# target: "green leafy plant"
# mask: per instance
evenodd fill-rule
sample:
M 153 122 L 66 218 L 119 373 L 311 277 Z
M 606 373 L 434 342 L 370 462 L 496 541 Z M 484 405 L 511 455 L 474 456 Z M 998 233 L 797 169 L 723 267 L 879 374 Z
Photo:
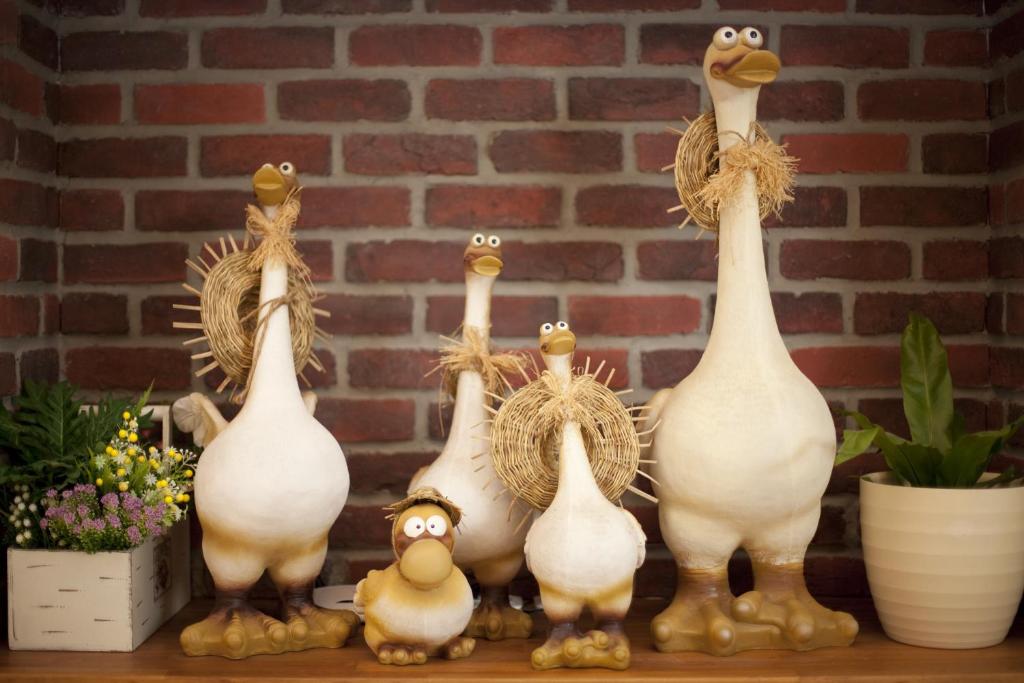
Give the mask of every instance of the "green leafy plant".
M 909 322 L 902 334 L 900 359 L 903 406 L 911 437 L 909 441 L 887 431 L 859 412 L 847 410 L 860 429 L 843 431 L 843 440 L 836 457 L 836 465 L 849 461 L 873 447 L 882 453 L 889 468 L 904 483 L 912 486 L 961 488 L 994 485 L 1015 479 L 1019 476 L 1012 467 L 996 478 L 979 482 L 994 457 L 1024 423 L 1024 415 L 997 430 L 967 433 L 963 416 L 954 411 L 951 380 L 947 354 L 935 326 L 924 316 L 911 312 Z

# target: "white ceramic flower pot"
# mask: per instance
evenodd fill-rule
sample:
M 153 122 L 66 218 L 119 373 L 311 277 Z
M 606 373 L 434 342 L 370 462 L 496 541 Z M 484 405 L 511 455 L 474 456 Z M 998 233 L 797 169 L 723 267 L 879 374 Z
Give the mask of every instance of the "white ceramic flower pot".
M 1018 609 L 1024 587 L 1024 487 L 981 489 L 934 489 L 895 485 L 890 472 L 865 475 L 860 482 L 860 517 L 863 552 L 872 596 L 884 630 L 894 640 L 913 645 L 951 649 L 987 647 L 1003 641 Z

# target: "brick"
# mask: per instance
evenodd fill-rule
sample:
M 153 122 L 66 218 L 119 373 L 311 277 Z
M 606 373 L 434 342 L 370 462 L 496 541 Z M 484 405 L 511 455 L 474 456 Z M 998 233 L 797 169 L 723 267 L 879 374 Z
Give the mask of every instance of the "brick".
M 999 237 L 991 240 L 989 247 L 989 269 L 993 278 L 1000 279 L 1017 279 L 1024 278 L 1024 238 L 1018 237 Z
M 35 171 L 52 174 L 56 172 L 57 149 L 55 140 L 49 135 L 29 129 L 18 130 L 17 145 L 17 163 L 20 167 Z
M 320 320 L 318 325 L 330 334 L 345 335 L 398 335 L 410 333 L 412 326 L 412 299 L 407 296 L 362 296 L 342 294 L 327 294 L 317 305 L 330 312 L 331 316 Z
M 60 143 L 58 151 L 58 169 L 61 175 L 72 177 L 121 178 L 173 176 L 186 176 L 187 141 L 185 137 L 73 139 Z
M 907 170 L 909 151 L 909 138 L 904 134 L 851 133 L 847 134 L 792 134 L 783 136 L 782 141 L 787 147 L 787 152 L 797 158 L 799 172 L 811 174 L 848 173 L 874 173 L 899 172 Z
M 499 132 L 492 138 L 488 152 L 498 172 L 600 173 L 617 171 L 622 169 L 622 141 L 619 133 L 607 131 L 572 131 L 516 130 Z
M 701 303 L 695 298 L 684 296 L 582 296 L 574 295 L 568 297 L 569 316 L 573 330 L 580 335 L 635 336 L 683 334 L 694 332 L 699 328 L 701 317 Z
M 1024 177 L 1011 182 L 1006 186 L 1005 195 L 1005 219 L 1010 223 L 1024 222 Z
M 640 63 L 659 64 L 681 64 L 698 66 L 702 65 L 707 47 L 719 25 L 712 24 L 645 24 L 640 26 L 640 50 L 639 59 Z
M 134 106 L 136 120 L 142 124 L 186 124 L 190 125 L 244 123 L 262 123 L 265 119 L 264 95 L 262 85 L 242 83 L 220 84 L 175 84 L 135 85 Z
M 680 136 L 674 133 L 637 133 L 633 139 L 633 145 L 636 157 L 635 161 L 637 170 L 643 172 L 660 173 L 665 166 L 673 165 Z
M 58 3 L 60 15 L 66 17 L 105 16 L 112 16 L 120 14 L 124 11 L 125 0 L 62 0 Z
M 392 526 L 390 521 L 384 519 L 378 506 L 346 505 L 328 534 L 328 540 L 332 546 L 350 548 L 388 546 Z
M 19 277 L 19 281 L 28 281 L 52 283 L 57 281 L 57 270 L 58 258 L 57 243 L 52 241 L 23 238 L 20 242 L 20 255 L 21 271 Z
M 32 182 L 0 178 L 0 221 L 15 225 L 38 226 L 51 226 L 56 224 L 57 215 L 57 193 L 53 190 Z
M 452 242 L 431 242 L 415 240 L 392 240 L 348 244 L 346 249 L 345 276 L 349 282 L 369 283 L 384 282 L 460 282 L 464 280 L 464 272 L 462 268 L 462 257 L 464 245 Z
M 1016 347 L 1003 347 L 995 346 L 990 348 L 991 370 L 991 379 L 993 387 L 1019 390 L 1024 388 L 1024 348 Z
M 1006 300 L 1006 333 L 1019 336 L 1024 335 L 1024 295 L 1015 293 L 1008 293 Z
M 987 193 L 984 187 L 891 187 L 869 186 L 860 188 L 861 214 L 861 226 L 893 225 L 923 227 L 964 226 L 984 223 L 987 217 Z
M 643 380 L 643 386 L 653 389 L 658 389 L 672 387 L 692 372 L 699 362 L 703 352 L 698 349 L 665 349 L 663 350 L 646 351 L 641 354 L 641 365 Z
M 294 27 L 248 28 L 232 27 L 212 29 L 203 33 L 200 52 L 202 65 L 209 68 L 240 69 L 329 68 L 334 65 L 334 28 L 329 26 L 319 27 Z
M 18 275 L 19 253 L 19 241 L 11 237 L 4 235 L 0 235 L 0 281 L 12 281 L 16 279 Z
M 317 418 L 341 443 L 368 442 L 383 442 L 404 441 L 412 439 L 415 415 L 415 404 L 412 400 L 398 399 L 337 399 L 329 398 L 318 401 Z
M 60 212 L 60 226 L 62 230 L 70 231 L 89 230 L 122 230 L 124 222 L 124 204 L 121 193 L 116 190 L 92 189 L 65 189 L 60 192 L 59 202 Z
M 967 120 L 982 120 L 987 118 L 987 101 L 985 83 L 944 79 L 902 79 L 898 80 L 866 82 L 860 85 L 857 92 L 858 117 L 865 120 L 898 120 L 921 121 Z
M 244 212 L 246 204 L 251 201 L 251 192 L 227 190 L 139 190 L 135 196 L 135 228 L 144 231 L 219 231 L 232 230 L 244 226 Z
M 841 227 L 846 225 L 847 207 L 846 189 L 837 187 L 809 187 L 797 185 L 794 189 L 794 202 L 786 204 L 780 219 L 771 214 L 762 221 L 764 228 L 788 227 Z
M 285 14 L 313 14 L 336 15 L 376 14 L 402 12 L 408 12 L 411 8 L 412 0 L 282 0 L 282 8 Z
M 1007 75 L 1007 79 L 1001 77 L 991 81 L 988 84 L 988 98 L 989 118 L 994 119 L 999 117 L 1006 113 L 1007 104 L 1006 81 L 1011 77 Z
M 312 282 L 327 282 L 334 279 L 334 272 L 333 243 L 327 240 L 304 240 L 298 242 L 296 246 L 305 263 L 310 269 L 310 278 Z
M 331 138 L 326 135 L 309 134 L 305 135 L 239 135 L 207 136 L 201 137 L 199 166 L 202 176 L 247 176 L 252 174 L 264 163 L 280 164 L 287 161 L 292 163 L 300 177 L 307 175 L 329 175 L 331 171 Z
M 57 90 L 57 99 L 55 121 L 62 124 L 115 124 L 121 122 L 121 101 L 120 86 L 116 84 L 90 84 L 76 85 L 60 84 Z
M 923 277 L 928 280 L 953 281 L 971 281 L 988 279 L 988 262 L 989 256 L 988 243 L 984 241 L 960 240 L 938 240 L 926 242 L 923 248 Z
M 942 334 L 969 334 L 985 331 L 986 294 L 979 292 L 949 292 L 918 294 L 908 294 L 888 292 L 865 292 L 856 294 L 854 306 L 854 330 L 857 334 L 866 335 L 900 333 L 907 324 L 909 312 L 917 312 L 929 317 Z
M 401 227 L 409 224 L 410 203 L 409 190 L 403 187 L 373 186 L 355 187 L 326 187 L 308 188 L 303 191 L 303 205 L 299 223 L 300 227 L 313 228 L 333 227 L 344 228 L 376 226 L 383 227 Z
M 570 11 L 591 12 L 654 12 L 671 11 L 687 9 L 697 9 L 700 5 L 700 0 L 569 0 L 568 7 Z
M 993 26 L 989 38 L 989 47 L 990 55 L 993 61 L 1003 58 L 1010 58 L 1024 51 L 1024 13 L 1017 11 Z
M 492 309 L 491 317 L 492 323 L 491 334 L 496 337 L 529 337 L 537 332 L 540 322 L 557 319 L 558 315 L 558 300 L 554 297 L 520 296 L 494 296 L 491 303 Z M 425 330 L 449 335 L 462 324 L 464 313 L 464 296 L 429 296 L 426 301 L 427 305 Z
M 153 390 L 186 390 L 190 384 L 190 370 L 189 351 L 177 348 L 148 348 L 92 346 L 87 348 L 74 348 L 67 351 L 65 355 L 67 380 L 84 389 L 105 390 L 119 389 L 144 390 L 152 384 Z
M 18 28 L 19 8 L 14 0 L 3 0 L 0 4 L 0 44 L 6 44 L 13 45 L 17 44 L 18 36 Z
M 899 349 L 895 346 L 857 346 L 855 347 L 815 347 L 792 350 L 791 355 L 800 370 L 816 385 L 823 388 L 857 387 L 864 388 L 882 388 L 899 386 Z
M 716 281 L 718 245 L 712 240 L 694 241 L 696 240 L 674 241 L 661 240 L 637 244 L 637 257 L 638 261 L 637 278 L 643 280 L 679 280 Z
M 850 280 L 900 280 L 909 278 L 911 257 L 909 246 L 902 242 L 873 240 L 847 241 L 805 240 L 785 240 L 780 246 L 779 265 L 781 274 L 790 280 L 810 280 L 824 278 L 836 278 Z
M 372 389 L 377 388 L 404 389 L 416 389 L 431 388 L 437 384 L 439 376 L 436 372 L 429 377 L 425 376 L 437 366 L 438 354 L 437 350 L 398 348 L 353 349 L 348 352 L 348 367 L 349 385 L 354 388 Z
M 142 0 L 139 10 L 140 16 L 166 18 L 204 16 L 236 16 L 256 14 L 262 14 L 266 8 L 266 0 Z
M 13 161 L 15 157 L 17 144 L 17 129 L 13 123 L 9 120 L 0 118 L 0 160 L 7 161 Z
M 909 32 L 905 29 L 897 29 L 874 26 L 844 26 L 788 25 L 782 27 L 780 45 L 780 60 L 788 66 L 824 66 L 848 68 L 901 68 L 909 65 Z
M 0 59 L 0 102 L 35 117 L 39 117 L 43 115 L 45 107 L 45 85 L 44 80 L 19 64 L 5 59 Z
M 349 35 L 349 59 L 352 64 L 360 66 L 476 66 L 480 61 L 482 38 L 478 29 L 470 26 L 442 25 L 372 25 L 358 27 Z
M 194 330 L 173 329 L 173 321 L 190 319 L 190 313 L 172 308 L 174 304 L 196 305 L 196 298 L 192 296 L 149 296 L 141 301 L 141 326 L 142 334 L 147 336 L 158 335 L 188 336 L 193 337 L 197 335 Z
M 991 334 L 1002 334 L 1005 332 L 1003 322 L 1003 293 L 989 294 L 988 301 L 988 305 L 986 311 L 986 330 Z
M 575 203 L 577 221 L 580 225 L 636 228 L 645 227 L 661 227 L 679 224 L 682 219 L 675 214 L 669 214 L 666 210 L 680 203 L 674 188 L 669 188 L 634 185 L 601 185 L 582 188 L 577 192 Z
M 314 80 L 285 82 L 278 85 L 277 96 L 279 113 L 282 119 L 312 121 L 355 121 L 362 120 L 385 121 L 400 121 L 407 118 L 411 107 L 411 96 L 405 81 L 393 79 L 365 80 L 350 79 Z
M 504 13 L 508 12 L 525 13 L 551 12 L 553 0 L 426 0 L 426 10 L 430 12 L 453 13 Z
M 438 455 L 438 451 L 403 451 L 394 453 L 382 453 L 346 452 L 346 459 L 351 479 L 350 493 L 373 494 L 383 491 L 395 492 L 397 499 L 405 495 L 407 486 L 412 478 L 420 468 L 430 465 Z
M 796 293 L 784 292 L 774 292 L 771 296 L 774 312 L 779 330 L 784 334 L 839 333 L 843 332 L 843 310 L 841 297 L 838 293 L 815 292 Z
M 914 14 L 933 15 L 954 14 L 979 15 L 983 13 L 982 3 L 978 0 L 857 0 L 856 7 L 857 12 L 891 14 Z
M 620 121 L 643 120 L 674 120 L 684 116 L 693 117 L 699 113 L 699 86 L 686 79 L 660 78 L 582 78 L 569 78 L 569 118 L 573 120 L 599 120 Z
M 997 171 L 1024 165 L 1024 120 L 994 129 L 991 134 L 989 144 L 990 170 Z
M 10 396 L 16 394 L 18 389 L 16 364 L 15 357 L 13 353 L 4 352 L 0 354 L 0 396 Z
M 399 134 L 350 134 L 344 136 L 342 148 L 345 160 L 345 169 L 350 173 L 373 175 L 434 174 L 441 175 L 474 175 L 477 171 L 477 148 L 475 138 L 469 135 L 437 135 L 413 133 Z
M 1006 209 L 1005 186 L 998 184 L 988 186 L 989 202 L 988 220 L 993 227 L 998 227 L 1006 224 L 1005 207 Z
M 0 295 L 0 337 L 8 338 L 35 335 L 39 333 L 40 317 L 40 309 L 39 300 L 36 296 Z
M 719 9 L 754 11 L 787 11 L 824 13 L 843 12 L 847 6 L 845 0 L 719 0 Z
M 607 24 L 564 26 L 516 26 L 496 27 L 493 32 L 493 58 L 495 64 L 512 64 L 536 66 L 590 66 L 595 65 L 616 66 L 623 63 L 625 47 L 624 29 L 621 25 Z
M 838 121 L 844 118 L 844 96 L 842 83 L 835 81 L 781 81 L 761 90 L 758 99 L 758 119 L 764 121 L 784 120 L 799 121 Z
M 60 45 L 62 71 L 170 70 L 182 69 L 187 66 L 188 58 L 187 34 L 183 32 L 161 31 L 90 31 L 69 33 L 63 36 Z
M 555 187 L 440 185 L 427 188 L 426 197 L 426 221 L 428 225 L 438 227 L 442 226 L 474 229 L 489 228 L 551 227 L 559 224 L 561 209 L 561 191 Z
M 424 108 L 427 118 L 451 120 L 527 121 L 544 121 L 555 119 L 555 100 L 553 83 L 549 80 L 518 78 L 498 79 L 432 79 L 427 83 L 425 95 Z
M 28 380 L 40 383 L 54 384 L 59 380 L 60 370 L 60 357 L 58 351 L 53 348 L 39 348 L 25 351 L 19 354 L 19 360 L 21 379 L 23 383 Z
M 1024 67 L 1011 72 L 1006 77 L 1006 107 L 1012 112 L 1016 112 L 1024 110 Z M 990 91 L 993 89 L 990 84 Z
M 123 295 L 96 293 L 67 293 L 62 297 L 60 307 L 60 330 L 62 334 L 95 334 L 99 335 L 120 334 L 127 334 L 129 330 L 127 314 L 127 298 Z
M 922 153 L 923 169 L 926 173 L 951 174 L 985 173 L 988 169 L 988 144 L 987 135 L 983 133 L 952 133 L 925 135 L 922 140 Z
M 31 15 L 21 14 L 19 22 L 19 36 L 18 41 L 20 50 L 39 63 L 51 70 L 58 70 L 58 41 L 57 34 L 50 28 Z
M 616 282 L 623 277 L 623 259 L 621 246 L 615 243 L 603 242 L 550 242 L 536 243 L 506 242 L 503 246 L 503 258 L 507 262 L 501 278 L 511 281 L 537 281 L 558 282 L 574 280 L 600 282 Z
M 931 66 L 983 66 L 987 63 L 988 55 L 987 39 L 984 31 L 976 30 L 938 30 L 928 32 L 925 37 L 924 52 L 924 64 Z
M 65 245 L 63 252 L 63 283 L 68 284 L 122 284 L 170 282 L 177 283 L 185 279 L 185 268 L 184 261 L 188 256 L 188 247 L 185 243 L 165 242 L 151 242 L 131 245 L 97 245 L 83 244 Z

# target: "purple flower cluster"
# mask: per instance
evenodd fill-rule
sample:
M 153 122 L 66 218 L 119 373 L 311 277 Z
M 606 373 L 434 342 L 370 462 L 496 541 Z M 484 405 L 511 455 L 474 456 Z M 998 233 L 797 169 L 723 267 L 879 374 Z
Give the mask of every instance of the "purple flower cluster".
M 51 488 L 42 501 L 45 512 L 40 524 L 61 547 L 89 552 L 125 550 L 141 544 L 146 538 L 160 536 L 166 532 L 165 517 L 168 508 L 162 501 L 148 504 L 133 492 L 107 493 L 100 497 L 96 487 L 90 484 L 78 484 L 73 488 L 59 493 Z

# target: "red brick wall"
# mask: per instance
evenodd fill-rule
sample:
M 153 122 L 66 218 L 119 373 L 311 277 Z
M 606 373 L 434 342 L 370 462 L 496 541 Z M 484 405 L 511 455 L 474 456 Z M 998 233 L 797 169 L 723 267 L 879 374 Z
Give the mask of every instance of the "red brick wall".
M 210 385 L 189 375 L 190 362 L 170 324 L 170 303 L 182 300 L 183 259 L 207 240 L 241 228 L 249 174 L 261 161 L 295 161 L 306 185 L 300 240 L 333 313 L 318 415 L 345 445 L 352 473 L 353 495 L 333 534 L 332 579 L 352 578 L 388 558 L 386 526 L 379 510 L 440 447 L 434 379 L 422 380 L 441 334 L 458 325 L 462 287 L 458 256 L 471 231 L 498 232 L 505 240 L 509 264 L 497 288 L 495 334 L 504 346 L 530 346 L 539 321 L 570 318 L 585 351 L 607 360 L 639 399 L 676 382 L 696 364 L 710 325 L 716 268 L 714 243 L 674 230 L 672 179 L 656 171 L 672 159 L 675 137 L 664 128 L 709 106 L 698 63 L 716 25 L 759 26 L 785 65 L 780 80 L 761 93 L 761 121 L 802 160 L 797 202 L 766 230 L 766 252 L 778 319 L 798 362 L 835 406 L 857 407 L 899 431 L 897 342 L 907 311 L 922 310 L 935 320 L 949 342 L 960 404 L 974 428 L 1020 411 L 1024 376 L 1024 240 L 1024 71 L 1021 58 L 1024 12 L 1019 4 L 956 0 L 70 0 L 0 0 L 3 86 L 0 90 L 0 221 L 0 277 L 9 281 L 0 302 L 0 393 L 12 393 L 21 374 L 59 371 L 88 390 L 144 388 L 154 377 L 161 399 Z M 825 594 L 862 593 L 852 466 L 834 477 L 811 558 L 812 584 Z M 674 580 L 670 556 L 656 544 L 644 572 L 642 593 L 664 593 Z M 655 544 L 659 542 L 655 510 L 633 501 Z

